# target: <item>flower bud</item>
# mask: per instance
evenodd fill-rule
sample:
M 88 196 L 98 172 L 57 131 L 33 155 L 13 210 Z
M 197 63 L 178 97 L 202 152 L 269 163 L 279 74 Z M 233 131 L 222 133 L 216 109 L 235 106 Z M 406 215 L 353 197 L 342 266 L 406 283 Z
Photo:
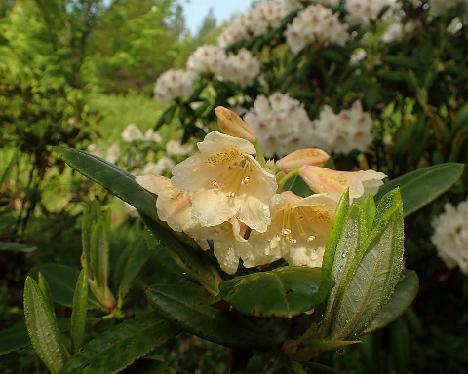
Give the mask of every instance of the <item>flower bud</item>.
M 306 165 L 317 166 L 323 167 L 331 156 L 328 153 L 320 149 L 316 148 L 307 148 L 303 149 L 300 149 L 293 152 L 277 161 L 277 165 L 284 171 L 287 172 L 293 169 L 301 167 Z
M 215 113 L 220 131 L 228 135 L 239 137 L 247 140 L 253 143 L 256 139 L 256 136 L 253 130 L 248 126 L 246 122 L 241 119 L 236 113 L 228 109 L 221 106 L 215 107 Z
M 341 195 L 349 188 L 350 202 L 365 195 L 374 195 L 383 184 L 382 180 L 387 176 L 383 173 L 372 170 L 362 170 L 353 172 L 345 171 L 338 171 L 330 169 L 313 166 L 302 166 L 298 174 L 315 193 L 337 193 Z

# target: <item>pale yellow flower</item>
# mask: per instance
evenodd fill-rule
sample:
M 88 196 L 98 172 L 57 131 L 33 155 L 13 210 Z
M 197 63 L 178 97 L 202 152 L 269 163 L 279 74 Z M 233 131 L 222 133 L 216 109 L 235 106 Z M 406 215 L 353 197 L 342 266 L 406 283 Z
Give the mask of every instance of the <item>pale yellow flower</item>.
M 192 198 L 192 218 L 202 226 L 216 226 L 232 219 L 236 218 L 258 232 L 265 232 L 271 220 L 269 206 L 269 201 L 276 191 L 277 187 L 275 176 L 261 166 L 252 156 L 255 152 L 254 146 L 247 140 L 220 133 L 215 131 L 208 134 L 203 141 L 197 144 L 200 152 L 188 158 L 174 167 L 172 182 L 174 186 L 182 190 L 193 193 Z
M 217 123 L 220 130 L 224 133 L 230 135 L 239 137 L 247 140 L 253 143 L 256 139 L 256 136 L 253 130 L 233 111 L 228 109 L 221 106 L 215 107 L 215 112 L 217 119 Z
M 320 267 L 322 263 L 325 245 L 331 226 L 332 219 L 337 203 L 337 196 L 333 194 L 318 194 L 302 198 L 288 191 L 274 196 L 271 204 L 272 220 L 270 225 L 265 233 L 252 232 L 246 244 L 241 244 L 241 255 L 245 267 L 253 267 L 270 263 L 279 259 L 284 258 L 290 265 L 299 266 Z
M 145 189 L 158 196 L 156 201 L 157 213 L 160 220 L 164 221 L 175 231 L 180 232 L 184 231 L 184 229 L 192 224 L 191 211 L 191 203 L 190 194 L 174 187 L 170 179 L 162 176 L 150 175 L 146 175 L 142 176 L 137 176 L 136 179 L 137 183 Z
M 372 195 L 376 194 L 380 186 L 383 185 L 382 179 L 386 177 L 384 173 L 371 170 L 362 170 L 354 172 L 344 171 L 338 171 L 330 169 L 313 166 L 303 166 L 300 170 L 299 175 L 315 193 L 336 193 L 340 195 L 349 189 L 350 202 L 365 195 Z
M 301 167 L 305 165 L 320 166 L 324 166 L 331 156 L 326 152 L 320 149 L 316 148 L 302 148 L 304 149 L 299 149 L 291 153 L 277 161 L 277 164 L 282 170 L 287 172 L 293 169 Z
M 247 227 L 234 218 L 217 226 L 209 227 L 203 227 L 192 219 L 192 209 L 191 198 L 192 194 L 185 192 L 174 187 L 170 179 L 165 177 L 152 175 L 145 175 L 136 177 L 137 182 L 144 188 L 150 192 L 157 195 L 156 205 L 158 216 L 161 220 L 166 222 L 174 231 L 183 232 L 198 243 L 202 249 L 206 250 L 210 248 L 207 240 L 213 241 L 214 249 L 214 253 L 219 263 L 222 270 L 229 274 L 234 274 L 237 270 L 240 256 L 238 248 L 239 244 L 247 241 L 242 237 L 246 234 Z

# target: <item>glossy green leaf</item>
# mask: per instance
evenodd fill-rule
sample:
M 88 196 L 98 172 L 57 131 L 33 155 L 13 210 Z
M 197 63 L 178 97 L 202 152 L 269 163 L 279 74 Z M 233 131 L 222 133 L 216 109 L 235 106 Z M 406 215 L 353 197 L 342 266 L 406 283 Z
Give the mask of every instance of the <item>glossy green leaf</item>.
M 99 184 L 124 201 L 138 209 L 147 216 L 154 220 L 158 220 L 156 212 L 155 199 L 151 194 L 140 186 L 132 175 L 125 171 L 97 157 L 85 152 L 66 147 L 54 147 L 61 157 L 68 165 Z
M 325 272 L 321 268 L 293 267 L 288 266 L 265 272 L 257 272 L 220 283 L 220 291 L 216 298 L 218 300 L 223 300 L 231 304 L 234 309 L 246 315 L 260 317 L 283 317 L 290 318 L 308 311 L 312 309 L 327 297 L 333 285 L 330 274 Z
M 336 339 L 346 339 L 359 337 L 385 303 L 387 303 L 399 279 L 402 269 L 404 248 L 403 229 L 403 209 L 399 190 L 395 189 L 382 198 L 377 208 L 376 218 L 372 224 L 373 228 L 368 238 L 361 240 L 366 243 L 357 254 L 355 262 L 360 261 L 356 267 L 352 267 L 342 292 L 338 294 L 334 302 L 331 330 L 331 338 Z M 365 234 L 361 230 L 359 239 Z
M 0 251 L 4 251 L 21 252 L 26 253 L 34 251 L 38 248 L 34 246 L 28 244 L 9 242 L 0 242 Z
M 44 363 L 52 373 L 58 373 L 63 364 L 63 357 L 60 342 L 60 333 L 55 315 L 51 309 L 49 303 L 40 289 L 38 285 L 31 277 L 27 277 L 25 282 L 23 299 L 24 303 L 24 312 L 27 329 L 33 347 L 36 352 Z
M 405 217 L 428 204 L 445 192 L 457 181 L 462 174 L 464 169 L 464 165 L 457 163 L 445 163 L 419 169 L 406 174 L 390 181 L 386 183 L 379 189 L 378 193 L 375 197 L 377 202 L 387 193 L 399 185 L 403 203 Z
M 88 303 L 88 274 L 86 268 L 83 268 L 80 273 L 75 288 L 73 299 L 73 307 L 71 317 L 70 333 L 71 337 L 71 344 L 72 352 L 77 352 L 81 347 L 83 343 L 85 334 L 86 322 Z
M 396 286 L 395 290 L 390 299 L 382 308 L 374 318 L 364 332 L 364 334 L 372 333 L 371 332 L 383 327 L 392 322 L 403 314 L 417 295 L 419 283 L 416 272 L 409 270 L 403 270 L 402 277 Z
M 354 203 L 348 210 L 346 216 L 340 218 L 341 232 L 338 233 L 339 227 L 337 227 L 332 239 L 337 241 L 335 250 L 333 254 L 333 260 L 331 265 L 329 265 L 330 261 L 327 256 L 327 268 L 331 266 L 332 277 L 335 283 L 333 288 L 330 293 L 327 303 L 325 315 L 321 328 L 324 332 L 328 330 L 331 324 L 337 306 L 337 302 L 340 298 L 350 280 L 357 265 L 356 260 L 357 255 L 364 251 L 366 240 L 366 236 L 372 223 L 367 215 L 373 202 L 372 198 L 369 197 Z M 342 201 L 343 204 L 348 200 L 346 199 Z
M 65 265 L 55 264 L 41 264 L 31 269 L 30 274 L 34 276 L 39 272 L 43 275 L 49 284 L 54 301 L 64 306 L 72 307 L 73 303 L 73 297 L 77 280 L 80 272 L 76 269 Z M 94 296 L 90 293 L 88 296 L 89 305 L 99 308 L 99 304 Z
M 336 208 L 331 227 L 329 235 L 327 240 L 326 247 L 324 254 L 323 262 L 322 267 L 324 271 L 331 272 L 336 249 L 343 227 L 349 208 L 349 191 L 346 191 L 341 197 L 339 202 Z
M 27 330 L 25 322 L 19 322 L 8 328 L 0 331 L 0 356 L 16 351 L 29 346 L 31 343 Z M 58 318 L 57 320 L 60 332 L 65 332 L 69 330 L 70 324 L 70 320 L 67 318 Z
M 203 252 L 197 252 L 193 249 L 182 245 L 176 238 L 173 231 L 164 229 L 143 214 L 141 214 L 142 219 L 147 226 L 155 236 L 155 238 L 160 246 L 165 249 L 180 269 L 184 272 L 191 278 L 197 281 L 201 284 L 212 294 L 218 293 L 218 285 L 221 280 L 219 273 L 215 267 L 210 262 Z
M 178 331 L 175 327 L 165 320 L 160 317 L 156 313 L 152 312 L 140 316 L 133 320 L 129 320 L 107 329 L 84 346 L 81 351 L 70 358 L 65 364 L 60 373 L 74 373 L 78 372 L 89 373 L 115 373 L 120 371 L 132 364 L 137 359 L 147 354 L 163 344 L 170 338 L 174 337 Z
M 177 282 L 155 284 L 147 289 L 147 296 L 150 302 L 165 318 L 178 325 L 187 331 L 203 338 L 225 346 L 241 348 L 262 348 L 274 346 L 280 341 L 274 336 L 265 334 L 259 331 L 255 325 L 237 314 L 231 312 L 219 310 L 212 306 L 213 298 L 201 287 L 187 280 L 181 280 Z

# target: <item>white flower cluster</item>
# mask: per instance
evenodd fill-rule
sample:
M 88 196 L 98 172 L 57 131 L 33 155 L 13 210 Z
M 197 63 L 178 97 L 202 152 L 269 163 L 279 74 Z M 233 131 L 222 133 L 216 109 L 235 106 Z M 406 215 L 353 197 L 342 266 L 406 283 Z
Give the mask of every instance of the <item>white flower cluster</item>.
M 293 53 L 297 53 L 305 47 L 309 45 L 327 45 L 331 44 L 344 45 L 349 38 L 349 35 L 346 29 L 347 25 L 340 22 L 337 16 L 332 13 L 332 10 L 321 5 L 312 5 L 305 9 L 300 11 L 291 24 L 289 24 L 285 34 L 288 45 Z
M 445 205 L 445 212 L 434 219 L 433 224 L 435 231 L 431 239 L 438 251 L 439 255 L 448 267 L 452 268 L 458 265 L 464 274 L 468 276 L 468 199 L 455 207 L 449 204 Z
M 178 140 L 174 139 L 172 139 L 167 142 L 166 146 L 166 150 L 168 155 L 177 156 L 184 156 L 190 154 L 193 150 L 194 146 L 193 145 L 189 143 L 183 144 Z
M 203 45 L 198 48 L 187 60 L 187 69 L 195 73 L 206 74 L 215 74 L 218 70 L 225 57 L 224 50 L 216 46 L 210 45 Z
M 159 76 L 154 87 L 154 95 L 156 100 L 162 103 L 166 103 L 174 99 L 189 95 L 192 93 L 193 85 L 193 74 L 182 70 L 170 69 Z
M 257 5 L 236 17 L 231 23 L 220 35 L 218 39 L 218 45 L 224 48 L 235 42 L 243 39 L 251 35 L 256 36 L 262 35 L 270 29 L 278 27 L 285 15 L 284 7 L 278 2 L 274 0 L 264 0 Z
M 258 136 L 258 140 L 262 147 L 266 157 L 272 157 L 275 155 L 282 156 L 297 149 L 313 145 L 317 141 L 314 141 L 315 133 L 313 129 L 313 125 L 308 116 L 302 104 L 297 100 L 286 94 L 276 93 L 268 97 L 261 95 L 257 96 L 254 103 L 253 109 L 246 114 L 244 119 Z
M 236 83 L 242 88 L 248 86 L 253 83 L 253 82 L 260 72 L 260 64 L 256 57 L 247 50 L 242 48 L 237 54 L 228 54 L 220 65 L 217 73 L 219 78 L 226 81 L 230 81 Z
M 351 198 L 358 198 L 366 194 L 375 192 L 385 175 L 369 170 L 365 172 L 340 172 L 310 165 L 323 165 L 329 157 L 325 152 L 315 149 L 301 150 L 287 156 L 278 166 L 302 166 L 304 176 L 316 194 L 302 198 L 290 192 L 279 192 L 274 168 L 261 164 L 254 156 L 256 152 L 253 144 L 245 139 L 215 131 L 209 133 L 202 142 L 198 143 L 198 152 L 172 168 L 172 179 L 153 175 L 137 176 L 137 182 L 144 188 L 157 195 L 156 206 L 159 218 L 164 221 L 175 231 L 184 233 L 195 240 L 205 250 L 210 248 L 208 241 L 213 243 L 215 255 L 221 267 L 226 273 L 233 274 L 237 271 L 241 258 L 245 267 L 265 265 L 283 258 L 291 265 L 312 267 L 321 266 L 325 246 L 337 202 L 341 193 L 350 187 Z M 238 116 L 224 108 L 217 108 L 216 114 L 224 129 L 230 132 L 242 134 L 255 138 L 251 130 Z
M 367 25 L 373 20 L 377 19 L 381 11 L 386 7 L 393 9 L 397 8 L 397 0 L 346 0 L 347 22 L 353 25 L 361 24 L 363 25 Z
M 144 134 L 137 125 L 132 123 L 127 126 L 123 131 L 121 135 L 124 142 L 131 143 L 137 141 L 145 141 L 152 142 L 160 144 L 162 142 L 162 138 L 159 132 L 155 131 L 151 129 L 146 130 Z
M 324 5 L 330 7 L 335 7 L 339 5 L 340 1 L 341 0 L 305 0 L 307 1 L 301 0 L 283 0 L 282 3 L 285 15 L 297 9 L 299 9 L 303 8 L 304 4 L 309 4 L 307 5 L 315 4 L 319 4 Z
M 352 106 L 350 110 L 342 110 L 339 114 L 335 114 L 330 106 L 325 106 L 321 111 L 319 119 L 314 122 L 317 135 L 321 140 L 321 145 L 324 149 L 338 153 L 346 154 L 354 150 L 366 151 L 371 143 L 373 138 L 371 132 L 372 126 L 372 122 L 370 114 L 363 111 L 362 106 L 360 101 L 356 101 Z

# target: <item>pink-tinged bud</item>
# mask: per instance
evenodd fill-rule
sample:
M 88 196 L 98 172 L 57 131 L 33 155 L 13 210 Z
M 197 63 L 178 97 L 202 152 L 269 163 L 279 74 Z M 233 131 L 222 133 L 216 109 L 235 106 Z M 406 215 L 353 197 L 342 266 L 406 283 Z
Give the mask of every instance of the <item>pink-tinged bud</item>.
M 383 184 L 382 180 L 387 176 L 383 173 L 372 170 L 362 170 L 354 172 L 342 171 L 338 171 L 330 169 L 313 166 L 303 166 L 298 173 L 301 177 L 314 192 L 319 193 L 337 193 L 341 195 L 349 188 L 350 202 L 365 195 L 374 195 Z
M 242 138 L 252 142 L 256 141 L 256 136 L 254 132 L 241 117 L 234 112 L 228 109 L 221 106 L 215 107 L 215 113 L 220 131 L 228 135 Z
M 329 159 L 330 155 L 326 152 L 320 149 L 316 148 L 306 148 L 304 149 L 300 149 L 293 152 L 277 161 L 277 164 L 282 170 L 287 172 L 293 169 L 301 167 L 306 165 L 323 167 Z

